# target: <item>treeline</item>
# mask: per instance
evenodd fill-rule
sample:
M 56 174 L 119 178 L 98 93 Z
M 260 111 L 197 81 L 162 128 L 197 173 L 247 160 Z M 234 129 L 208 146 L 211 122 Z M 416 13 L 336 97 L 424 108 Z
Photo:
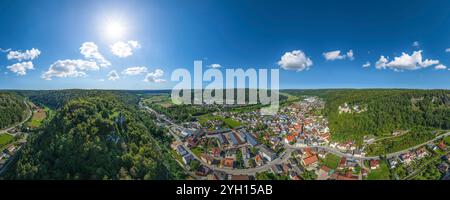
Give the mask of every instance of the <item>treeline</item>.
M 144 115 L 133 106 L 129 106 L 124 101 L 128 95 L 115 92 L 103 92 L 97 91 L 83 97 L 72 98 L 77 95 L 66 91 L 59 94 L 66 94 L 61 97 L 54 96 L 52 100 L 45 102 L 42 98 L 40 102 L 60 108 L 51 122 L 44 127 L 41 134 L 33 135 L 21 151 L 17 160 L 5 175 L 4 179 L 180 179 L 185 177 L 183 171 L 168 154 L 167 147 L 159 143 L 168 143 L 171 139 L 164 136 L 164 130 L 156 126 L 152 119 Z M 58 99 L 62 101 L 71 98 L 64 106 L 54 100 Z
M 70 90 L 54 90 L 32 91 L 16 91 L 21 95 L 29 98 L 33 102 L 42 106 L 46 106 L 52 109 L 58 109 L 65 105 L 65 104 L 71 100 L 81 98 L 93 96 L 100 96 L 106 93 L 114 94 L 118 98 L 127 104 L 132 105 L 137 105 L 138 99 L 134 91 L 124 91 L 114 90 L 110 91 L 104 90 L 87 90 L 74 89 Z
M 374 135 L 378 136 L 391 135 L 396 131 L 407 131 L 415 127 L 434 128 L 432 129 L 446 130 L 450 129 L 450 90 L 377 90 L 373 90 L 345 90 L 327 91 L 325 96 L 326 104 L 325 112 L 329 121 L 329 126 L 332 132 L 332 138 L 339 140 L 355 140 L 361 142 L 364 135 Z M 346 102 L 349 107 L 357 106 L 363 111 L 357 112 L 339 113 L 339 106 L 343 106 Z
M 26 116 L 27 108 L 23 101 L 23 98 L 19 96 L 16 94 L 9 92 L 0 92 L 0 129 L 8 127 L 23 120 Z

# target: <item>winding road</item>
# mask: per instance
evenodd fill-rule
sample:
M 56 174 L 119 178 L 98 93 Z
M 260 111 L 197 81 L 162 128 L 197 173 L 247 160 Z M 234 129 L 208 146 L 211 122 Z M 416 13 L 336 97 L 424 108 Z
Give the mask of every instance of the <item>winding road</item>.
M 27 106 L 28 110 L 28 114 L 26 118 L 22 121 L 18 123 L 7 128 L 5 128 L 1 130 L 0 129 L 0 134 L 6 133 L 12 130 L 17 127 L 22 125 L 28 121 L 32 116 L 32 111 L 30 107 L 26 101 L 24 101 L 24 104 Z

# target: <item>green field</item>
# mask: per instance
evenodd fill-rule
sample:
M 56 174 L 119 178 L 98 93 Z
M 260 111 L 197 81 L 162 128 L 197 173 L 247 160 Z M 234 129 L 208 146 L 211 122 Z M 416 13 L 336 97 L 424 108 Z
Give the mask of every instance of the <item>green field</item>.
M 340 157 L 336 155 L 329 153 L 328 153 L 323 161 L 323 164 L 328 167 L 332 169 L 336 169 L 339 163 L 340 159 Z
M 216 120 L 224 122 L 225 125 L 229 128 L 233 129 L 242 125 L 241 124 L 239 121 L 234 120 L 230 118 L 225 118 L 221 116 L 215 116 L 211 115 L 207 114 L 209 115 L 204 115 L 199 117 L 198 120 L 201 125 L 203 125 L 207 123 L 208 121 L 212 121 Z
M 390 178 L 390 171 L 388 166 L 386 162 L 384 161 L 380 161 L 380 166 L 378 169 L 372 170 L 370 171 L 368 175 L 367 180 L 389 180 Z
M 172 102 L 171 98 L 167 95 L 156 95 L 148 97 L 143 100 L 146 104 L 156 104 L 161 106 L 165 108 L 168 108 L 173 106 L 174 104 Z
M 14 137 L 8 134 L 1 134 L 0 137 L 0 150 L 2 150 L 4 146 L 5 146 L 10 143 L 13 139 Z
M 34 112 L 30 122 L 27 124 L 32 128 L 37 128 L 41 126 L 43 122 L 47 117 L 47 116 L 50 111 L 50 109 L 46 107 L 42 110 L 38 110 Z

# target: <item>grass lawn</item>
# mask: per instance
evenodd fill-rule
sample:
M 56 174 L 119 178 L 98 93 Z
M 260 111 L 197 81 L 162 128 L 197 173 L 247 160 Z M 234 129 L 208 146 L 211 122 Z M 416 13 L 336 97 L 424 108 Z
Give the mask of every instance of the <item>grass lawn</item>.
M 8 134 L 1 134 L 0 137 L 0 147 L 1 147 L 10 143 L 13 138 L 14 137 Z
M 450 145 L 450 136 L 446 136 L 448 137 L 444 137 L 444 142 L 448 145 Z
M 323 162 L 325 163 L 323 164 L 332 169 L 336 169 L 339 163 L 341 158 L 339 156 L 329 153 L 328 153 L 325 158 Z
M 199 147 L 195 147 L 191 149 L 192 153 L 193 153 L 198 157 L 200 157 L 203 152 L 204 154 L 204 149 Z
M 223 121 L 225 125 L 232 129 L 236 128 L 237 127 L 241 126 L 241 123 L 238 121 L 234 120 L 230 118 L 225 118 L 221 116 L 213 116 L 208 114 L 206 115 L 200 116 L 198 119 L 199 123 L 203 125 L 207 122 L 210 121 L 214 120 Z
M 31 121 L 28 125 L 32 128 L 36 128 L 41 126 L 42 124 L 42 123 L 47 116 L 47 112 L 49 112 L 49 109 L 47 108 L 45 109 L 39 109 L 35 112 L 33 114 Z
M 144 99 L 144 102 L 148 104 L 156 104 L 161 106 L 165 108 L 169 108 L 173 106 L 174 104 L 172 102 L 171 98 L 167 95 L 155 95 Z
M 368 175 L 367 180 L 389 180 L 390 178 L 390 171 L 388 166 L 386 162 L 384 161 L 380 161 L 380 166 L 379 168 L 375 170 L 371 170 Z

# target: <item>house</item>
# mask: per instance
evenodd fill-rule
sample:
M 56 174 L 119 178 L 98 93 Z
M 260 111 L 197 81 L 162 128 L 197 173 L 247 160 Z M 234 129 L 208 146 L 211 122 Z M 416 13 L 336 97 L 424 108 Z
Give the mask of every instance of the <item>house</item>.
M 221 148 L 216 147 L 211 149 L 211 154 L 215 157 L 220 157 L 221 150 L 219 149 Z
M 217 137 L 221 145 L 228 145 L 228 142 L 226 138 L 223 134 L 219 134 L 218 137 Z
M 302 160 L 303 165 L 306 167 L 312 167 L 318 163 L 318 157 L 315 155 L 308 157 Z
M 187 154 L 183 156 L 182 159 L 185 165 L 189 165 L 189 164 L 193 159 L 194 161 L 194 158 L 192 154 Z
M 14 145 L 10 145 L 7 149 L 7 153 L 12 156 L 15 152 L 16 150 L 16 146 Z
M 275 159 L 276 159 L 277 156 L 275 152 L 263 145 L 263 146 L 260 147 L 260 153 L 262 157 L 269 161 L 271 161 Z
M 298 177 L 297 173 L 293 172 L 290 172 L 289 174 L 289 178 L 292 180 L 299 180 L 297 179 Z
M 446 174 L 448 171 L 449 173 L 449 165 L 447 163 L 443 162 L 444 163 L 440 163 L 438 166 L 438 168 L 441 173 Z
M 331 174 L 332 174 L 331 172 L 332 170 L 326 166 L 324 165 L 322 166 L 321 167 L 317 173 L 317 175 L 318 175 L 316 180 L 327 180 L 329 179 Z
M 239 141 L 234 133 L 230 133 L 229 135 L 230 141 L 231 139 L 232 144 L 236 146 L 239 145 Z
M 222 160 L 220 164 L 222 168 L 229 168 L 233 169 L 234 167 L 234 160 L 230 158 L 226 158 Z
M 293 135 L 287 135 L 285 138 L 285 143 L 288 144 L 295 142 L 295 136 Z
M 378 169 L 380 165 L 379 164 L 379 160 L 372 159 L 371 161 L 370 159 L 369 165 L 370 163 L 370 168 L 373 170 Z
M 214 158 L 210 155 L 206 154 L 202 154 L 200 157 L 201 160 L 209 165 L 211 165 L 214 160 Z
M 195 174 L 199 176 L 207 176 L 210 172 L 211 170 L 207 167 L 203 165 L 201 165 L 197 170 Z
M 177 145 L 177 152 L 182 156 L 186 155 L 188 153 L 183 146 L 179 145 L 178 147 Z
M 388 162 L 391 169 L 394 169 L 398 163 L 396 159 L 394 158 L 390 158 L 392 159 L 388 159 Z
M 417 158 L 418 158 L 420 159 L 425 157 L 428 156 L 428 153 L 424 147 L 420 148 L 415 151 Z
M 442 150 L 442 151 L 446 150 L 446 146 L 442 140 L 437 146 L 440 147 L 438 148 Z
M 244 134 L 246 135 L 246 139 L 249 144 L 253 147 L 257 145 L 258 145 L 258 143 L 255 137 L 248 133 Z
M 450 163 L 450 153 L 448 154 L 443 157 L 443 158 L 446 162 Z
M 260 155 L 256 155 L 255 158 L 255 162 L 257 166 L 262 166 L 264 164 L 261 156 Z
M 242 147 L 241 150 L 243 158 L 244 159 L 246 160 L 250 158 L 250 153 L 247 147 Z

